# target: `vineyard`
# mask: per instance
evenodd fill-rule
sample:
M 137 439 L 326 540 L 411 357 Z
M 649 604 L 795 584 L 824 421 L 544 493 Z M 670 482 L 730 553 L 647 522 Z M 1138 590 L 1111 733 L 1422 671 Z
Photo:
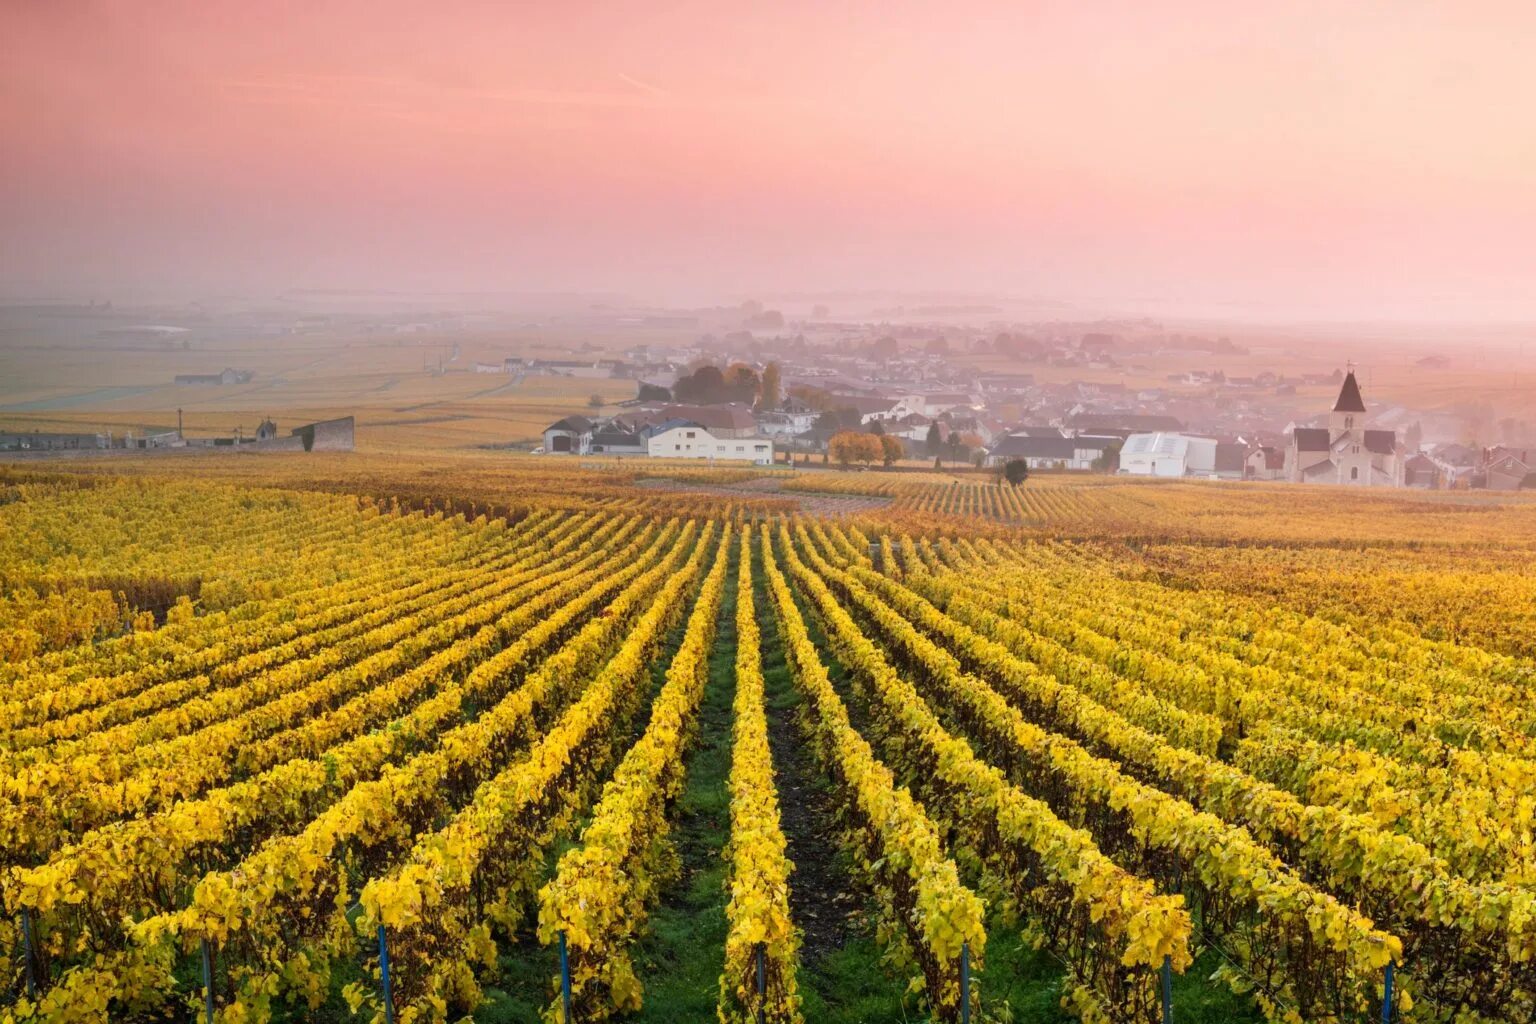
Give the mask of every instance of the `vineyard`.
M 0 475 L 0 1022 L 595 1021 L 1051 1021 L 1496 1022 L 1536 1020 L 1536 568 L 1530 548 L 1535 505 L 1173 484 L 1047 481 L 1017 489 L 926 474 L 808 474 L 764 488 L 750 471 L 667 470 L 678 489 L 651 488 L 617 468 L 589 467 L 517 481 L 469 473 L 456 492 L 437 479 L 167 479 L 86 473 Z M 890 499 L 848 514 L 812 514 L 797 496 L 816 492 Z

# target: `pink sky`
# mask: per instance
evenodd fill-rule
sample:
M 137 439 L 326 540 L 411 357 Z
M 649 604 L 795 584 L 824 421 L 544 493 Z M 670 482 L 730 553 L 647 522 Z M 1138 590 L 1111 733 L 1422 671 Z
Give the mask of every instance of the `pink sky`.
M 779 289 L 930 288 L 1067 299 L 1107 308 L 1361 317 L 1536 316 L 1536 6 L 1527 2 L 1179 3 L 485 3 L 77 2 L 0 4 L 0 284 L 9 293 L 105 294 L 115 288 L 256 294 L 294 286 L 473 290 L 620 289 L 660 301 L 714 300 Z

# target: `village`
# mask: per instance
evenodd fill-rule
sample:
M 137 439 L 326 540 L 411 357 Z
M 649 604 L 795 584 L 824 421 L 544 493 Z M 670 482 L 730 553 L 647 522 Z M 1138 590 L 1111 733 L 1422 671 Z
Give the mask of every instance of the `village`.
M 1053 320 L 995 304 L 899 303 L 851 295 L 841 315 L 811 297 L 688 308 L 544 301 L 516 309 L 432 310 L 419 304 L 341 312 L 332 297 L 288 299 L 284 312 L 226 307 L 42 307 L 10 310 L 11 336 L 47 344 L 58 367 L 45 363 L 0 406 L 0 452 L 350 451 L 353 447 L 502 449 L 601 459 L 680 459 L 818 468 L 866 466 L 986 473 L 1018 462 L 1030 472 L 1336 484 L 1384 488 L 1513 490 L 1533 485 L 1536 433 L 1518 373 L 1501 373 L 1499 356 L 1457 350 L 1448 339 L 1356 341 L 1330 350 L 1302 336 L 1174 325 L 1150 318 Z M 846 434 L 875 436 L 862 446 L 832 442 Z
M 1441 414 L 1379 403 L 1368 405 L 1356 367 L 1291 376 L 1265 370 L 1249 377 L 1197 370 L 1170 375 L 1166 387 L 1131 388 L 1101 381 L 1038 382 L 1031 372 L 961 368 L 943 338 L 886 338 L 839 347 L 799 344 L 773 360 L 744 332 L 726 338 L 721 358 L 721 339 L 709 338 L 696 349 L 628 349 L 623 358 L 578 360 L 508 358 L 503 366 L 479 363 L 477 371 L 635 380 L 638 394 L 612 415 L 574 413 L 547 425 L 538 451 L 542 454 L 742 461 L 811 467 L 851 461 L 833 441 L 839 434 L 866 433 L 894 440 L 870 448 L 862 464 L 931 464 L 937 468 L 999 469 L 1015 461 L 1035 471 L 1407 488 L 1515 490 L 1536 485 L 1536 446 L 1527 444 L 1522 424 L 1500 424 L 1517 437 L 1476 445 L 1456 438 L 1466 427 Z M 1128 352 L 1114 333 L 1055 331 L 1047 342 L 999 333 L 992 350 L 1047 366 L 1116 369 L 1124 359 L 1161 354 Z M 1308 409 L 1298 397 L 1298 388 L 1325 389 L 1336 397 Z M 1219 362 L 1226 340 L 1187 339 Z

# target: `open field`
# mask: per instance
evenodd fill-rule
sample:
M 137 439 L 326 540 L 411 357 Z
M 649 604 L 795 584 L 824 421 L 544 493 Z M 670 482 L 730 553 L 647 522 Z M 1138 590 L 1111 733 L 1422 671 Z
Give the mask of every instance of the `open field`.
M 1533 505 L 1527 500 L 1041 477 L 1016 490 L 933 474 L 839 473 L 590 463 L 468 451 L 436 461 L 377 454 L 36 461 L 0 471 L 0 828 L 1 832 L 0 1021 L 182 1020 L 205 1011 L 200 956 L 206 942 L 218 1021 L 383 1020 L 379 929 L 388 945 L 396 1020 L 559 1021 L 557 945 L 567 942 L 575 1020 L 753 1020 L 760 951 L 768 1021 L 959 1020 L 963 958 L 974 1020 L 1156 1022 L 1166 969 L 1177 1020 L 1378 1021 L 1388 963 L 1395 967 L 1394 1020 L 1519 1021 L 1536 1012 L 1536 902 Z
M 171 343 L 57 339 L 29 341 L 30 335 L 0 336 L 0 428 L 50 430 L 136 430 L 173 427 L 180 408 L 189 434 L 232 434 L 240 426 L 249 434 L 265 415 L 291 425 L 337 416 L 357 415 L 359 445 L 379 450 L 436 450 L 492 445 L 537 444 L 543 427 L 575 410 L 586 410 L 591 394 L 613 403 L 635 397 L 634 381 L 512 376 L 472 372 L 478 357 L 499 365 L 507 353 L 571 357 L 570 349 L 532 344 L 509 331 L 479 340 L 473 334 L 377 336 L 330 333 L 210 342 L 186 352 Z M 225 366 L 253 372 L 247 383 L 220 386 L 174 385 L 177 373 L 218 373 Z

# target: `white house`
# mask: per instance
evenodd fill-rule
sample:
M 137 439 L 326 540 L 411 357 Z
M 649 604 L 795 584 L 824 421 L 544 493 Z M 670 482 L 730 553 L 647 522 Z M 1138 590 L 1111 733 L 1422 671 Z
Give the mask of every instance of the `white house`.
M 909 411 L 920 412 L 931 417 L 935 417 L 947 412 L 959 410 L 966 412 L 984 406 L 984 399 L 979 395 L 967 392 L 929 394 L 918 397 Z
M 1163 477 L 1181 477 L 1190 473 L 1213 475 L 1216 470 L 1216 439 L 1171 432 L 1130 434 L 1120 452 L 1120 470 L 1121 474 Z
M 799 435 L 811 429 L 817 416 L 814 412 L 801 413 L 797 412 L 774 411 L 757 414 L 757 429 L 761 434 L 774 437 Z
M 743 460 L 765 465 L 772 464 L 774 444 L 770 437 L 717 437 L 704 427 L 694 423 L 685 422 L 671 426 L 650 437 L 647 443 L 648 455 L 654 458 L 690 458 L 728 460 Z
M 564 453 L 582 455 L 590 453 L 593 431 L 593 423 L 584 416 L 573 415 L 560 420 L 546 428 L 544 432 L 544 452 L 549 453 Z

